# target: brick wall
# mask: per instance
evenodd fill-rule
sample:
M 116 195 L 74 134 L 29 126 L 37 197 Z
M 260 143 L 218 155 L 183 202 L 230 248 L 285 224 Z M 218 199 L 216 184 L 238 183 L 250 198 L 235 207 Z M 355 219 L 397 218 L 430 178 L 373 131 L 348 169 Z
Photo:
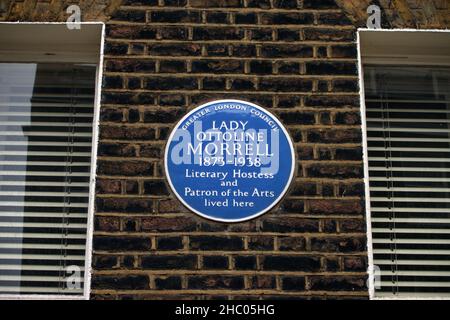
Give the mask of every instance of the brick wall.
M 71 5 L 78 5 L 81 11 L 82 21 L 106 21 L 118 8 L 124 0 L 0 0 L 0 21 L 4 20 L 9 21 L 49 21 L 53 22 L 60 21 L 65 22 L 70 15 L 65 10 Z
M 366 279 L 366 242 L 363 195 L 363 173 L 355 37 L 355 28 L 333 0 L 149 0 L 135 1 L 125 0 L 107 24 L 107 34 L 99 148 L 92 288 L 94 299 L 159 298 L 231 299 L 244 298 L 367 298 Z M 294 141 L 299 162 L 295 180 L 289 193 L 279 205 L 269 213 L 253 221 L 237 224 L 214 223 L 199 217 L 183 208 L 168 189 L 163 170 L 163 150 L 168 136 L 175 123 L 192 107 L 211 100 L 225 98 L 243 99 L 256 103 L 276 114 L 289 130 Z

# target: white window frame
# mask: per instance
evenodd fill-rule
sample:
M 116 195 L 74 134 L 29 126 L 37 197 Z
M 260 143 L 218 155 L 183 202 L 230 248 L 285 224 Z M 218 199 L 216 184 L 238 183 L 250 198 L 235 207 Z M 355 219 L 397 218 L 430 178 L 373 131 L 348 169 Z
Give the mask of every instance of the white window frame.
M 368 149 L 365 96 L 364 77 L 364 64 L 379 65 L 441 65 L 450 66 L 450 56 L 447 50 L 445 55 L 436 54 L 437 49 L 432 49 L 422 46 L 423 51 L 415 54 L 407 51 L 402 53 L 400 48 L 392 47 L 392 51 L 390 51 L 389 43 L 378 48 L 383 52 L 378 51 L 371 54 L 364 51 L 362 39 L 365 35 L 381 35 L 387 39 L 394 33 L 401 33 L 411 35 L 419 35 L 427 33 L 431 33 L 435 35 L 441 35 L 444 33 L 450 37 L 450 30 L 432 29 L 371 29 L 359 28 L 357 32 L 358 68 L 360 92 L 360 104 L 362 135 L 364 171 L 365 199 L 366 213 L 367 235 L 368 265 L 368 286 L 369 296 L 371 300 L 450 300 L 450 298 L 444 297 L 375 297 L 375 276 L 373 252 L 373 244 L 371 220 L 371 204 L 369 184 L 369 172 Z M 433 61 L 430 62 L 430 57 Z
M 34 54 L 36 57 L 34 62 L 62 62 L 89 63 L 97 65 L 96 73 L 93 124 L 92 133 L 91 166 L 89 186 L 89 195 L 85 257 L 84 282 L 83 295 L 76 295 L 34 294 L 0 294 L 0 300 L 88 300 L 90 296 L 92 268 L 92 258 L 93 250 L 92 246 L 94 226 L 95 187 L 96 181 L 97 154 L 98 144 L 99 120 L 101 97 L 101 86 L 103 74 L 104 43 L 105 35 L 105 24 L 102 22 L 80 22 L 81 30 L 67 30 L 71 32 L 82 32 L 83 28 L 91 25 L 95 25 L 100 28 L 99 48 L 99 52 L 92 54 L 85 54 L 82 52 L 77 52 L 73 53 L 70 48 L 55 52 L 47 51 L 43 54 L 42 50 L 35 50 L 27 51 L 24 55 L 19 52 L 6 52 L 6 56 L 11 54 L 14 58 L 14 62 L 30 62 L 29 57 Z M 0 31 L 3 25 L 28 26 L 66 26 L 66 22 L 0 22 Z M 0 61 L 5 61 L 1 54 L 3 50 L 0 50 Z M 70 42 L 70 39 L 64 41 Z M 48 53 L 54 53 L 49 56 Z

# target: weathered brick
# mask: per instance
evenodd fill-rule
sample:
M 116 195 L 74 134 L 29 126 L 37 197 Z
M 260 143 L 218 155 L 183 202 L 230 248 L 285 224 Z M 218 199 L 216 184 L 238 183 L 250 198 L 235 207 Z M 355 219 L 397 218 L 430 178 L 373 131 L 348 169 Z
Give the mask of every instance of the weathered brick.
M 158 250 L 178 250 L 183 249 L 183 241 L 182 237 L 175 236 L 177 237 L 157 237 L 156 241 Z
M 307 138 L 308 142 L 319 143 L 362 143 L 362 134 L 360 129 L 315 129 L 307 131 Z
M 163 195 L 167 195 L 170 193 L 169 192 L 166 185 L 164 181 L 161 181 L 149 180 L 144 182 L 144 192 L 146 195 L 159 196 Z
M 135 5 L 136 6 L 155 6 L 158 4 L 158 0 L 124 0 L 123 3 L 123 5 L 131 6 Z M 168 0 L 164 1 L 166 2 L 170 1 Z M 182 1 L 180 0 L 174 0 L 177 1 Z
M 226 79 L 222 78 L 204 78 L 203 81 L 203 89 L 206 90 L 219 90 L 219 91 L 227 89 L 226 88 Z
M 152 212 L 153 208 L 153 204 L 151 200 L 138 198 L 96 198 L 96 208 L 98 212 L 105 212 L 142 213 L 148 213 Z
M 276 286 L 276 281 L 275 277 L 271 276 L 267 276 L 257 275 L 259 276 L 254 276 L 250 278 L 251 286 L 250 284 L 251 289 L 274 289 Z
M 293 9 L 298 7 L 299 6 L 299 2 L 296 0 L 274 0 L 273 3 L 275 8 L 288 9 Z
M 360 276 L 351 276 L 353 277 L 345 276 L 332 277 L 322 276 L 313 276 L 308 278 L 310 287 L 311 290 L 334 291 L 366 291 L 366 277 Z
M 179 73 L 186 72 L 186 65 L 184 61 L 166 60 L 168 61 L 161 61 L 160 63 L 160 67 L 159 71 L 162 73 Z
M 299 79 L 283 78 L 266 78 L 261 80 L 259 85 L 259 89 L 264 91 L 287 92 L 307 92 L 312 90 L 312 81 L 310 80 Z M 300 115 L 299 111 L 297 114 Z M 293 116 L 293 114 L 290 115 Z
M 356 59 L 357 57 L 357 50 L 356 45 L 341 45 L 337 46 L 332 46 L 331 53 L 331 57 L 334 58 L 351 58 Z
M 229 17 L 230 17 L 229 13 L 225 12 L 207 12 L 206 15 L 206 20 L 208 23 L 215 24 L 225 24 L 229 22 Z
M 193 43 L 186 44 L 182 43 L 178 44 L 160 43 L 156 44 L 152 44 L 148 46 L 148 51 L 149 55 L 160 56 L 170 56 L 174 57 L 179 56 L 197 56 L 201 54 L 201 46 L 197 44 L 191 44 Z
M 206 27 L 194 27 L 193 40 L 240 40 L 244 38 L 245 34 L 243 29 L 230 27 L 217 27 L 213 28 L 209 27 L 205 28 Z
M 335 116 L 335 124 L 350 125 L 357 125 L 361 123 L 361 117 L 359 112 L 337 112 Z
M 187 28 L 183 27 L 173 26 L 166 26 L 162 28 L 160 28 L 159 34 L 161 39 L 166 40 L 187 40 L 189 32 Z
M 119 127 L 115 126 L 108 126 L 102 125 L 100 128 L 100 137 L 103 139 L 131 140 L 154 140 L 156 135 L 154 128 L 140 127 L 129 127 L 123 126 Z
M 196 230 L 196 221 L 189 217 L 150 217 L 148 218 L 143 218 L 141 222 L 141 228 L 143 231 L 160 232 L 176 232 L 185 231 L 187 232 Z
M 335 108 L 342 107 L 359 107 L 359 97 L 355 96 L 345 96 L 342 95 L 338 96 L 311 96 L 305 97 L 305 105 L 313 107 L 331 107 Z
M 139 154 L 141 157 L 160 158 L 161 156 L 161 151 L 162 153 L 161 147 L 152 145 L 141 145 L 139 150 Z
M 120 194 L 121 192 L 121 182 L 117 180 L 103 179 L 97 179 L 96 182 L 96 193 L 99 194 Z
M 312 272 L 316 272 L 320 270 L 320 258 L 315 256 L 285 256 L 277 255 L 275 256 L 267 256 L 263 257 L 262 262 L 262 268 L 269 271 L 273 270 L 280 271 L 293 271 Z
M 276 105 L 280 108 L 293 108 L 298 107 L 301 103 L 301 97 L 297 96 L 298 95 L 295 95 L 291 96 L 280 96 L 278 99 L 278 105 Z
M 121 104 L 134 105 L 141 104 L 150 105 L 154 104 L 155 100 L 155 95 L 147 93 L 135 93 L 113 92 L 104 92 L 102 95 L 102 103 L 107 104 Z
M 188 77 L 154 77 L 150 78 L 146 78 L 144 85 L 146 89 L 153 90 L 192 90 L 197 89 L 198 86 L 196 78 Z
M 110 161 L 102 160 L 98 161 L 97 168 L 97 173 L 105 175 L 132 176 L 143 176 L 151 174 L 153 168 L 153 164 L 146 161 Z
M 318 13 L 317 16 L 317 24 L 320 25 L 331 25 L 335 26 L 342 25 L 351 25 L 351 21 L 348 18 L 343 12 L 335 13 L 330 13 L 326 12 L 328 13 Z
M 158 201 L 159 205 L 158 209 L 160 213 L 174 213 L 185 212 L 180 202 L 176 200 L 169 199 L 166 199 Z
M 266 250 L 270 251 L 274 249 L 274 241 L 273 237 L 269 236 L 253 236 L 248 238 L 248 246 L 249 250 L 258 250 L 262 251 Z
M 144 45 L 146 44 L 134 43 L 132 44 L 130 44 L 129 50 L 129 54 L 132 55 L 143 55 L 145 51 L 146 46 Z
M 338 190 L 338 195 L 341 196 L 363 196 L 365 191 L 365 188 L 364 183 L 360 182 L 362 183 L 343 183 L 339 185 Z
M 137 181 L 133 181 L 129 180 L 128 181 L 124 181 L 124 185 L 125 193 L 128 194 L 139 194 L 139 184 Z
M 172 10 L 170 11 L 152 11 L 149 16 L 151 22 L 162 23 L 197 23 L 201 22 L 201 17 L 200 12 L 196 11 L 176 10 Z
M 141 267 L 145 269 L 160 270 L 192 270 L 197 268 L 197 257 L 194 255 L 150 255 L 141 257 Z
M 223 289 L 236 290 L 240 290 L 244 288 L 244 278 L 241 276 L 225 276 L 221 275 L 205 276 L 188 276 L 188 288 L 193 289 L 203 290 L 208 289 Z
M 362 149 L 361 147 L 358 147 L 354 148 L 337 148 L 335 151 L 335 159 L 338 160 L 357 160 L 362 161 L 363 156 Z
M 352 256 L 348 257 L 344 257 L 343 260 L 344 269 L 345 271 L 354 272 L 363 272 L 367 271 L 367 257 L 365 256 Z
M 300 72 L 300 64 L 296 62 L 279 62 L 278 65 L 278 73 L 281 74 L 299 74 Z
M 182 287 L 182 281 L 181 277 L 175 276 L 159 276 L 155 278 L 155 286 L 157 290 L 180 290 Z
M 301 45 L 264 45 L 261 49 L 261 53 L 262 57 L 271 58 L 309 58 L 313 57 L 313 48 L 309 46 Z
M 251 8 L 256 8 L 267 9 L 271 7 L 271 5 L 270 0 L 247 0 L 247 6 Z
M 106 61 L 106 70 L 113 72 L 130 72 L 151 73 L 155 72 L 155 61 L 151 60 L 139 59 L 110 59 Z
M 122 43 L 116 43 L 106 42 L 105 45 L 104 50 L 104 54 L 115 55 L 123 55 L 127 54 L 128 50 L 128 44 Z
M 315 61 L 305 63 L 306 67 L 306 74 L 313 75 L 357 75 L 357 67 L 355 63 L 345 62 L 333 62 Z
M 213 250 L 219 250 L 230 251 L 243 250 L 244 244 L 243 239 L 239 237 L 229 236 L 231 237 L 217 236 L 190 236 L 190 246 L 191 250 L 206 250 L 204 251 Z
M 310 112 L 291 111 L 287 111 L 285 112 L 279 112 L 278 114 L 285 124 L 306 125 L 311 125 L 315 123 L 315 117 L 314 113 Z
M 300 233 L 319 232 L 319 220 L 311 219 L 287 217 L 280 218 L 278 217 L 272 217 L 271 218 L 267 218 L 263 221 L 263 225 L 262 230 L 270 232 L 279 232 L 283 233 L 286 232 L 302 232 Z
M 256 270 L 256 257 L 254 256 L 237 256 L 235 257 L 234 258 L 234 266 L 236 270 Z
M 192 72 L 197 73 L 243 73 L 244 65 L 242 61 L 232 60 L 200 60 L 192 62 Z
M 327 237 L 323 238 L 311 238 L 311 251 L 330 252 L 346 252 L 344 253 L 353 252 L 362 252 L 366 251 L 366 239 L 362 237 L 354 237 L 350 238 L 342 237 Z
M 157 30 L 155 27 L 136 25 L 131 26 L 129 25 L 112 25 L 107 28 L 106 33 L 107 37 L 118 39 L 140 39 L 145 40 L 152 39 L 156 39 Z
M 94 255 L 96 256 L 93 257 L 93 261 L 92 263 L 93 267 L 100 270 L 103 269 L 111 269 L 116 267 L 118 263 L 118 259 L 117 256 L 116 256 Z
M 161 94 L 159 97 L 159 105 L 164 106 L 184 106 L 186 103 L 186 99 L 184 95 L 180 94 L 168 94 L 170 95 L 165 94 Z
M 254 80 L 250 79 L 233 79 L 231 82 L 231 89 L 237 91 L 250 91 L 255 90 L 256 86 L 256 84 Z
M 251 61 L 250 64 L 250 72 L 256 74 L 269 74 L 269 76 L 272 72 L 272 62 L 270 61 Z
M 145 22 L 146 18 L 146 12 L 143 10 L 120 10 L 116 11 L 112 18 L 113 21 L 119 21 L 138 22 Z
M 124 235 L 116 236 L 103 236 L 95 235 L 94 238 L 94 248 L 99 251 L 109 251 L 113 252 L 118 251 L 146 251 L 151 249 L 151 241 L 148 237 L 130 236 L 122 236 Z
M 327 29 L 325 28 L 305 28 L 303 31 L 305 40 L 310 41 L 352 41 L 356 39 L 356 33 L 352 30 Z
M 228 258 L 224 256 L 204 256 L 203 259 L 203 267 L 206 269 L 216 269 L 214 270 L 221 269 L 228 269 Z
M 279 243 L 279 250 L 282 251 L 305 251 L 306 247 L 306 239 L 303 237 L 279 237 L 278 241 Z
M 273 30 L 269 28 L 264 28 L 266 29 L 260 28 L 256 29 L 251 29 L 250 36 L 252 40 L 259 41 L 269 41 L 273 40 Z
M 278 211 L 282 213 L 289 213 L 287 214 L 294 213 L 303 213 L 304 211 L 304 202 L 301 200 L 286 200 L 279 206 Z
M 139 184 L 137 181 L 133 181 L 129 180 L 123 182 L 124 186 L 124 190 L 126 194 L 139 194 Z
M 317 185 L 314 183 L 301 182 L 299 183 L 295 183 L 290 192 L 290 195 L 295 196 L 312 196 L 317 195 Z
M 295 276 L 297 277 L 282 277 L 281 281 L 282 285 L 282 289 L 286 291 L 301 291 L 305 290 L 306 283 L 305 278 L 306 277 L 301 277 Z
M 297 149 L 297 159 L 300 160 L 312 160 L 314 157 L 314 149 L 311 147 L 299 146 L 295 149 Z
M 102 83 L 102 87 L 106 89 L 119 89 L 123 88 L 124 83 L 122 78 L 119 76 L 105 76 Z
M 174 109 L 170 110 L 152 110 L 144 111 L 143 118 L 144 122 L 147 123 L 173 123 L 180 119 L 183 114 L 184 116 L 184 111 L 180 109 Z
M 277 39 L 280 41 L 299 41 L 300 39 L 300 33 L 298 30 L 284 29 L 279 29 L 277 32 Z
M 337 164 L 323 164 L 317 163 L 319 164 L 312 164 L 307 167 L 307 173 L 308 177 L 327 178 L 340 179 L 359 178 L 363 178 L 363 169 L 362 165 Z
M 123 231 L 133 232 L 138 231 L 137 221 L 135 219 L 131 218 L 129 219 L 125 219 L 122 224 L 123 224 L 122 228 L 122 232 Z
M 309 200 L 309 212 L 316 214 L 321 214 L 325 215 L 330 214 L 336 214 L 343 215 L 347 214 L 352 215 L 358 215 L 362 214 L 364 210 L 364 206 L 362 200 L 350 200 L 344 199 L 340 200 L 328 199 L 319 199 L 315 200 Z
M 236 57 L 255 57 L 256 55 L 256 47 L 253 45 L 233 45 L 232 50 L 232 55 Z
M 333 91 L 336 92 L 358 92 L 359 88 L 358 82 L 355 80 L 334 80 L 333 82 L 332 80 Z
M 126 290 L 141 290 L 149 288 L 149 280 L 148 276 L 142 275 L 115 275 L 111 276 L 105 275 L 98 275 L 94 274 L 92 278 L 92 286 L 98 289 L 103 289 Z
M 117 217 L 107 217 L 101 216 L 95 218 L 95 230 L 98 231 L 103 231 L 108 232 L 119 231 L 120 229 L 120 219 Z
M 336 233 L 337 231 L 337 222 L 333 220 L 323 220 L 322 223 L 321 228 L 321 232 L 328 233 Z
M 210 56 L 214 57 L 217 56 L 228 56 L 229 51 L 227 45 L 219 44 L 213 44 L 211 45 L 206 45 L 206 47 L 207 55 Z
M 261 15 L 261 20 L 262 24 L 279 25 L 303 25 L 314 24 L 314 17 L 312 13 L 302 13 L 294 12 L 284 13 L 278 12 L 280 13 L 265 13 Z
M 137 153 L 136 151 L 136 147 L 132 145 L 126 144 L 100 143 L 98 149 L 98 155 L 101 156 L 106 156 L 127 157 L 135 157 Z
M 359 219 L 347 219 L 339 222 L 340 230 L 342 232 L 358 232 L 362 233 L 366 232 L 366 224 L 365 220 Z
M 187 5 L 187 1 L 189 0 L 164 0 L 164 5 L 167 6 L 183 7 Z M 155 1 L 156 3 L 156 5 L 158 1 L 156 0 L 149 0 L 151 1 Z
M 217 7 L 221 8 L 236 7 L 241 7 L 242 5 L 242 0 L 190 0 L 190 5 L 193 7 L 201 7 L 210 8 Z
M 337 9 L 339 8 L 337 5 L 335 0 L 319 0 L 321 1 L 313 0 L 303 0 L 303 8 L 306 9 Z

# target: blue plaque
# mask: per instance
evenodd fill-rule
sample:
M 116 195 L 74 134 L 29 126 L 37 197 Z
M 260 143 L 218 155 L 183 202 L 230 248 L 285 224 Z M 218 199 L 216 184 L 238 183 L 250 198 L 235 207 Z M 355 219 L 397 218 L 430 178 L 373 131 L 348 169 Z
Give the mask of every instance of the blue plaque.
M 176 125 L 169 138 L 165 153 L 165 170 L 171 188 L 179 200 L 189 209 L 203 217 L 220 222 L 240 222 L 252 219 L 266 213 L 278 203 L 288 189 L 293 177 L 295 168 L 295 155 L 293 145 L 286 130 L 276 117 L 262 108 L 252 103 L 236 100 L 221 100 L 208 103 L 196 108 L 190 112 Z

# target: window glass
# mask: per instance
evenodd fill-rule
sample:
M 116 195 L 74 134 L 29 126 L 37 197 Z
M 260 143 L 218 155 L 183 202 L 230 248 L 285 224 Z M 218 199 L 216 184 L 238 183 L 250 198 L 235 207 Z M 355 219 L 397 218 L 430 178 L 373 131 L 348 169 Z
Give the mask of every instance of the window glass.
M 366 108 L 371 212 L 374 254 L 376 297 L 450 297 L 450 69 L 435 67 L 419 67 L 365 66 Z
M 0 294 L 35 294 L 82 295 L 85 259 L 89 190 L 96 66 L 50 63 L 0 63 Z

